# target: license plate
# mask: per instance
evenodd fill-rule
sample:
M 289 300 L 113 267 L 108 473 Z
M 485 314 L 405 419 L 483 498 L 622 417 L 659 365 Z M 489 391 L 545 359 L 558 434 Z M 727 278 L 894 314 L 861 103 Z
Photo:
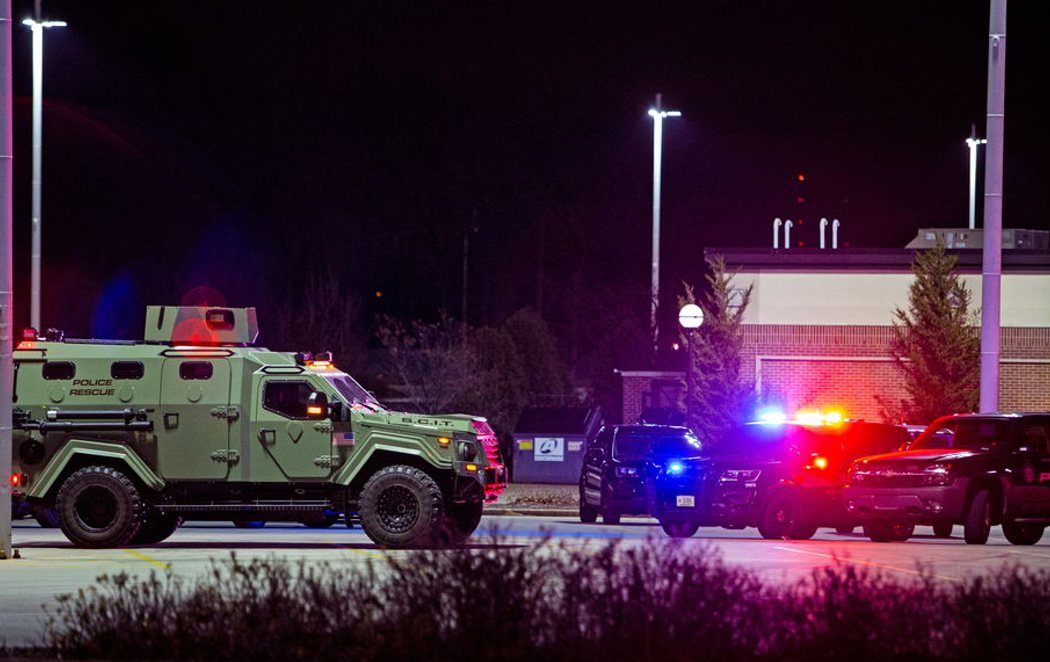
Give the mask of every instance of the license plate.
M 691 495 L 676 495 L 676 507 L 695 507 L 695 497 Z

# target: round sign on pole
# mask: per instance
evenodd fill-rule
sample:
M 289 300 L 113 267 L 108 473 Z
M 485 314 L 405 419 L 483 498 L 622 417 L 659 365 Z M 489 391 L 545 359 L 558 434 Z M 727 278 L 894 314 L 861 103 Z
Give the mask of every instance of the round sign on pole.
M 689 329 L 694 329 L 698 328 L 703 324 L 704 318 L 704 314 L 702 308 L 695 304 L 687 304 L 680 309 L 678 319 L 682 328 Z

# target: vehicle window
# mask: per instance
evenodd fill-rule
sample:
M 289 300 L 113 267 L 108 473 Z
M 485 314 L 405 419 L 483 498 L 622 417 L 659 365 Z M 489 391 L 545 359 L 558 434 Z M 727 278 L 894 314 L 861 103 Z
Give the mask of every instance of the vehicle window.
M 347 375 L 335 375 L 326 377 L 326 381 L 328 381 L 346 401 L 350 405 L 360 404 L 375 410 L 382 409 L 382 405 L 365 389 L 353 379 Z
M 866 456 L 895 452 L 911 439 L 907 431 L 903 428 L 891 425 L 873 424 L 855 424 L 848 432 L 845 439 L 845 449 L 848 456 L 854 459 Z
M 43 378 L 46 380 L 69 380 L 74 378 L 75 374 L 75 364 L 71 362 L 53 361 L 49 361 L 43 364 Z
M 680 458 L 695 457 L 701 454 L 701 444 L 695 436 L 689 433 L 684 433 L 679 435 L 669 436 L 660 436 L 653 438 L 650 448 L 650 456 L 656 458 L 669 458 L 676 457 Z
M 719 455 L 781 455 L 786 453 L 815 452 L 818 440 L 812 431 L 803 426 L 788 424 L 747 424 L 731 428 L 711 449 L 712 453 Z
M 111 377 L 114 379 L 127 379 L 136 380 L 141 379 L 144 375 L 144 366 L 142 362 L 134 361 L 116 361 L 111 366 Z
M 189 361 L 179 364 L 179 375 L 182 380 L 206 380 L 211 379 L 213 372 L 213 364 L 209 362 L 200 362 Z
M 619 459 L 631 460 L 636 459 L 643 459 L 648 455 L 650 445 L 654 437 L 650 434 L 643 434 L 622 429 L 619 429 L 615 435 L 613 441 L 613 456 Z
M 1023 437 L 1022 446 L 1028 449 L 1028 451 L 1042 455 L 1050 455 L 1050 435 L 1047 430 L 1046 426 L 1036 423 L 1026 423 L 1023 428 Z
M 290 418 L 303 419 L 307 418 L 307 404 L 313 389 L 306 381 L 268 381 L 264 387 L 263 404 L 264 408 Z
M 613 436 L 613 428 L 607 427 L 602 429 L 596 438 L 595 445 L 607 451 L 611 450 L 611 444 Z
M 953 449 L 992 450 L 1008 439 L 1010 421 L 981 419 L 950 419 L 942 424 L 929 427 L 911 446 L 911 450 L 948 448 Z

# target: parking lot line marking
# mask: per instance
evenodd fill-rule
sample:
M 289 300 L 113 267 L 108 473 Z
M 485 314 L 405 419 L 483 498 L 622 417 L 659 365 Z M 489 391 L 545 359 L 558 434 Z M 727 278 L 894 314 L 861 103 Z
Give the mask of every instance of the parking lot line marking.
M 147 555 L 132 549 L 124 549 L 123 551 L 132 556 L 151 564 L 164 569 L 168 569 L 171 564 L 154 559 Z
M 350 548 L 348 551 L 366 556 L 384 561 L 389 561 L 389 558 L 387 556 L 375 553 L 369 552 L 363 550 Z
M 806 555 L 817 556 L 840 561 L 846 563 L 861 565 L 921 576 L 924 574 L 919 571 L 881 563 L 847 558 L 830 554 L 780 546 L 774 546 L 775 549 Z M 935 578 L 955 582 L 963 581 L 960 578 L 934 574 L 930 576 Z

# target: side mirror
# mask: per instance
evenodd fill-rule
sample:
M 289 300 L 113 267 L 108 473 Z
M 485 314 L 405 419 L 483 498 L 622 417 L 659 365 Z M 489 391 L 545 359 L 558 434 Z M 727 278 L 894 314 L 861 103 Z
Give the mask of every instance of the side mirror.
M 329 418 L 334 421 L 340 421 L 344 420 L 344 412 L 343 403 L 338 400 L 331 402 L 329 409 Z
M 329 417 L 329 409 L 327 397 L 324 393 L 314 391 L 309 396 L 307 400 L 306 410 L 307 418 L 312 419 L 323 419 Z

